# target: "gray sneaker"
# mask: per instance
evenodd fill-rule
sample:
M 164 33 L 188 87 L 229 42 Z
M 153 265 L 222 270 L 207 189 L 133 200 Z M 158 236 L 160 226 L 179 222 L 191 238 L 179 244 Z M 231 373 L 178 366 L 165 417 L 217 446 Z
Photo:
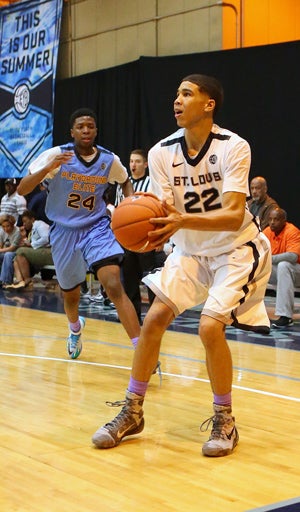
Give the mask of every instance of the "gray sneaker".
M 111 448 L 117 446 L 125 436 L 137 434 L 143 430 L 144 426 L 143 409 L 142 409 L 144 397 L 127 391 L 126 396 L 125 404 L 117 416 L 110 422 L 99 428 L 92 437 L 92 441 L 97 448 Z
M 208 419 L 201 424 L 200 429 L 203 432 L 208 430 L 210 424 L 212 423 L 212 430 L 208 441 L 203 444 L 202 451 L 203 455 L 213 457 L 225 456 L 231 454 L 238 442 L 239 436 L 235 424 L 235 419 L 231 413 L 231 408 L 227 406 L 219 406 L 214 403 L 214 416 Z

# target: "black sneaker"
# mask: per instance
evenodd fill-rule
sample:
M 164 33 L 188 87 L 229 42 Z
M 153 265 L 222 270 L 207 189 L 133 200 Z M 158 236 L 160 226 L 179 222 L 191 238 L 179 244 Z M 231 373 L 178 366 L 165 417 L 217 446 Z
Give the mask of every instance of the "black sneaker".
M 275 320 L 271 320 L 271 326 L 274 328 L 280 329 L 283 328 L 294 325 L 293 324 L 293 319 L 285 316 L 280 316 L 279 319 Z

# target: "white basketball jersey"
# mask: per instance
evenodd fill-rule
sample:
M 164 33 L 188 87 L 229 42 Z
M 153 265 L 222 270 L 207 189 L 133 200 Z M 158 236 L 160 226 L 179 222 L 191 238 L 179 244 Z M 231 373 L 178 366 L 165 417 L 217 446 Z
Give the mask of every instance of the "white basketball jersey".
M 194 158 L 189 157 L 184 134 L 184 129 L 180 129 L 166 138 L 157 143 L 149 152 L 148 161 L 150 176 L 150 191 L 157 195 L 160 199 L 164 199 L 182 213 L 202 214 L 222 207 L 223 196 L 225 192 L 240 192 L 249 197 L 249 190 L 248 179 L 251 157 L 249 144 L 235 133 L 214 124 L 208 139 L 198 155 Z M 242 225 L 238 231 L 202 231 L 182 229 L 176 232 L 172 238 L 172 242 L 188 254 L 207 256 L 215 256 L 229 251 L 253 239 L 257 234 L 259 229 L 252 215 L 245 205 L 245 214 Z

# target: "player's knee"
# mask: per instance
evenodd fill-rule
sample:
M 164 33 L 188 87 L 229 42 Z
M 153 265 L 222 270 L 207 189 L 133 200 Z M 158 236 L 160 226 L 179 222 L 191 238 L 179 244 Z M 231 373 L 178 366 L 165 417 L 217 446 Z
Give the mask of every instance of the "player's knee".
M 224 336 L 225 327 L 223 323 L 219 321 L 212 317 L 206 315 L 202 315 L 201 320 L 199 326 L 199 335 L 203 344 L 207 347 L 210 346 L 217 340 Z
M 155 301 L 150 308 L 145 318 L 143 323 L 144 327 L 150 331 L 164 332 L 173 320 L 174 318 L 174 314 L 172 310 L 166 305 L 159 301 Z

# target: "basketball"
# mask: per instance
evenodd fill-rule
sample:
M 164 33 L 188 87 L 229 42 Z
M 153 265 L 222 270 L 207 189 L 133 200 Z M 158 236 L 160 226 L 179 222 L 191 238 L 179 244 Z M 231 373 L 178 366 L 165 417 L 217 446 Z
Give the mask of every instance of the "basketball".
M 136 193 L 131 196 L 125 198 L 115 209 L 112 216 L 111 225 L 112 229 L 117 240 L 124 248 L 134 252 L 148 252 L 154 249 L 148 238 L 148 232 L 156 229 L 155 225 L 149 222 L 149 218 L 160 217 L 166 217 L 161 201 L 155 195 L 148 193 Z

